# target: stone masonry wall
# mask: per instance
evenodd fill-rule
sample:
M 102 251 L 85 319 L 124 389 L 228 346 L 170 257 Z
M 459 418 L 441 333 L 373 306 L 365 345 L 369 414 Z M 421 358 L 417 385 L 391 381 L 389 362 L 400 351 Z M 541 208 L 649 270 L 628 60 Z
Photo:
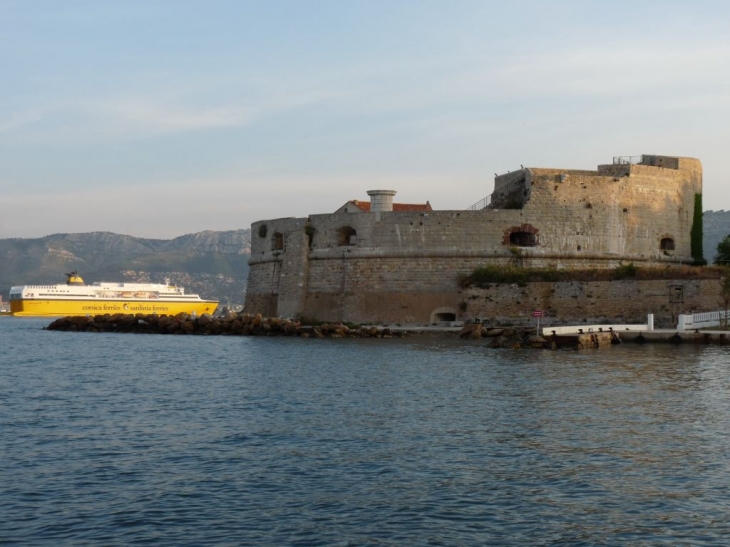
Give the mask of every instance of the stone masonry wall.
M 540 321 L 542 325 L 617 323 L 644 323 L 648 313 L 654 313 L 657 328 L 670 328 L 676 325 L 678 315 L 722 309 L 720 283 L 719 279 L 698 279 L 694 280 L 627 280 L 580 282 L 533 282 L 521 287 L 514 284 L 496 284 L 484 289 L 474 288 L 465 289 L 460 296 L 460 318 L 466 320 L 480 318 L 489 323 L 512 322 L 534 325 L 533 310 L 543 310 L 547 316 Z
M 454 313 L 478 298 L 465 299 L 458 286 L 459 277 L 471 273 L 476 267 L 491 263 L 560 269 L 612 268 L 627 262 L 672 265 L 691 262 L 690 235 L 695 193 L 701 193 L 701 164 L 694 159 L 650 156 L 655 165 L 677 165 L 680 169 L 642 165 L 599 166 L 598 172 L 531 168 L 510 174 L 503 187 L 525 178 L 524 205 L 521 209 L 458 211 L 343 213 L 262 221 L 253 224 L 251 264 L 245 310 L 289 317 L 299 316 L 325 320 L 429 323 L 438 312 Z M 560 305 L 561 315 L 593 313 L 593 309 Z M 520 310 L 501 295 L 499 308 L 520 317 Z M 513 236 L 528 235 L 534 244 L 515 245 Z M 636 298 L 650 305 L 643 295 L 628 293 L 620 299 Z M 662 240 L 671 240 L 675 249 L 661 249 Z M 351 245 L 343 244 L 343 233 L 349 234 Z M 591 294 L 605 294 L 593 288 Z
M 309 269 L 307 263 L 308 243 L 305 229 L 306 218 L 285 218 L 268 221 L 263 221 L 252 224 L 252 254 L 249 263 L 250 267 L 245 307 L 268 316 L 282 316 L 293 317 L 299 315 L 304 305 L 307 275 Z

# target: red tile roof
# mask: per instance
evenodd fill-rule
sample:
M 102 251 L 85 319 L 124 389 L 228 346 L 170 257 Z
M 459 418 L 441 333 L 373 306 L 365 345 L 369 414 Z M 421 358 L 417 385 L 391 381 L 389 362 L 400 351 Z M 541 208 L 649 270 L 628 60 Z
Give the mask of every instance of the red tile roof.
M 424 204 L 413 204 L 393 203 L 393 211 L 398 211 L 403 212 L 407 211 L 412 212 L 417 212 L 432 211 L 432 207 L 428 201 Z M 351 200 L 350 202 L 364 212 L 369 212 L 371 203 L 368 201 Z

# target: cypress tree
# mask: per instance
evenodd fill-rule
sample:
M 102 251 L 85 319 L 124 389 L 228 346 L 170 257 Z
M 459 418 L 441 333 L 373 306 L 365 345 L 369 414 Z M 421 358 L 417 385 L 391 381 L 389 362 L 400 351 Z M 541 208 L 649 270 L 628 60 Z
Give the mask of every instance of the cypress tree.
M 693 220 L 690 234 L 691 238 L 691 253 L 694 260 L 694 264 L 699 265 L 706 265 L 707 263 L 703 256 L 703 222 L 702 199 L 702 193 L 696 193 L 694 201 L 694 209 Z

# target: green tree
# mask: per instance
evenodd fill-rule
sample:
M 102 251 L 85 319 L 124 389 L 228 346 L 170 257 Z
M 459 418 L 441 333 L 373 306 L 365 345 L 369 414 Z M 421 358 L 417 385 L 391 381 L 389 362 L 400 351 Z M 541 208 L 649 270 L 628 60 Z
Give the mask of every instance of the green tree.
M 717 246 L 717 253 L 714 259 L 715 264 L 730 266 L 730 235 L 727 235 Z
M 720 280 L 721 298 L 720 304 L 723 306 L 724 313 L 721 317 L 721 322 L 723 329 L 728 330 L 728 323 L 730 307 L 730 268 Z M 725 237 L 726 242 L 730 237 Z
M 708 262 L 703 258 L 703 221 L 702 198 L 702 194 L 695 194 L 693 221 L 690 234 L 691 238 L 691 252 L 695 265 L 704 265 Z

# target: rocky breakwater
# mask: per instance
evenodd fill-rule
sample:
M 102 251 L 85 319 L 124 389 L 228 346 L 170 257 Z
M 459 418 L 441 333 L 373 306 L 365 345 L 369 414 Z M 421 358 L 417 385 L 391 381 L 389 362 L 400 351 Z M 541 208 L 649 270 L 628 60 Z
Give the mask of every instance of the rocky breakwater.
M 230 313 L 222 317 L 214 317 L 207 314 L 197 316 L 181 313 L 174 316 L 137 314 L 133 315 L 123 314 L 69 317 L 59 318 L 45 328 L 51 330 L 79 332 L 108 332 L 127 333 L 193 335 L 279 336 L 296 336 L 304 338 L 340 338 L 347 337 L 370 338 L 382 338 L 402 336 L 408 333 L 401 331 L 392 331 L 388 328 L 370 327 L 352 327 L 342 324 L 303 325 L 297 321 L 280 318 L 266 318 L 258 314 Z
M 294 320 L 250 314 L 232 312 L 218 318 L 207 314 L 197 316 L 181 313 L 176 315 L 110 314 L 91 316 L 70 316 L 54 320 L 46 329 L 55 331 L 189 335 L 275 336 L 294 336 L 304 338 L 383 338 L 401 337 L 420 333 L 453 334 L 454 331 L 440 331 L 370 326 L 347 325 L 338 323 L 324 323 L 317 325 L 304 325 Z M 485 339 L 488 347 L 513 349 L 530 348 L 556 348 L 554 343 L 534 334 L 530 329 L 516 328 L 490 328 L 477 324 L 468 324 L 458 334 L 463 339 Z
M 536 334 L 530 329 L 508 327 L 500 328 L 492 328 L 486 327 L 480 324 L 466 324 L 459 334 L 462 339 L 487 339 L 487 346 L 491 348 L 497 348 L 520 349 L 524 348 L 547 349 L 555 349 L 555 344 Z

